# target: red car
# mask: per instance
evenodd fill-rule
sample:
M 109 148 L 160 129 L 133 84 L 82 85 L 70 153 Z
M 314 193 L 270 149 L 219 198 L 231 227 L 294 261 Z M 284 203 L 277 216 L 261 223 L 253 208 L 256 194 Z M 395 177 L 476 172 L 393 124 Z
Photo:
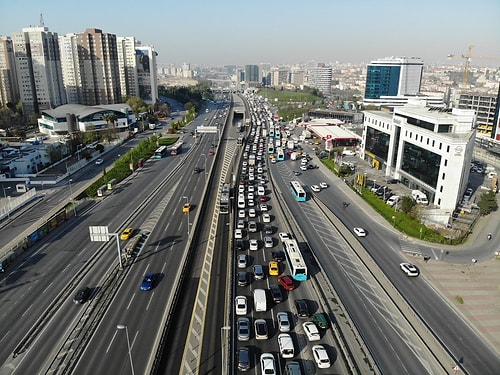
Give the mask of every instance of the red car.
M 281 275 L 283 276 L 279 276 L 278 279 L 279 282 L 285 290 L 290 291 L 296 288 L 295 287 L 294 281 L 292 277 L 288 275 Z
M 265 196 L 260 196 L 259 198 L 259 202 L 265 202 L 267 201 L 267 197 Z
M 212 156 L 214 155 L 214 152 L 211 148 L 209 151 L 209 155 Z

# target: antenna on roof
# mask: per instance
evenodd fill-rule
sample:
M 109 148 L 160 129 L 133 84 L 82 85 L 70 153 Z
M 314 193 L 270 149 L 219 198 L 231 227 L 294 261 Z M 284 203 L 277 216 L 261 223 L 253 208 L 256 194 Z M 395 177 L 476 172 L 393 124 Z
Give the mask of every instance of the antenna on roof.
M 40 13 L 40 22 L 39 20 L 40 25 L 38 26 L 44 26 L 43 15 L 44 14 Z

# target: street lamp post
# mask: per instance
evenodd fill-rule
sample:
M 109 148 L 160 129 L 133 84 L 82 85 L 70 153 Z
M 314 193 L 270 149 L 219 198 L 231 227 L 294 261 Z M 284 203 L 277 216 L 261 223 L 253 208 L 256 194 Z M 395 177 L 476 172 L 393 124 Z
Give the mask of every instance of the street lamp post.
M 9 196 L 7 208 L 8 219 L 10 220 L 10 196 Z M 9 186 L 7 187 L 3 187 L 4 197 L 6 199 L 7 199 L 6 190 L 10 190 L 12 188 Z
M 392 216 L 393 222 L 394 228 L 395 226 L 395 218 L 396 218 L 394 215 Z
M 69 184 L 71 200 L 73 205 L 74 216 L 76 217 L 77 215 L 76 207 L 73 197 L 72 186 L 71 181 L 72 183 L 72 179 L 69 179 Z
M 226 353 L 227 348 L 226 347 L 226 341 L 225 337 L 224 332 L 230 330 L 230 326 L 225 326 L 221 327 L 221 351 L 222 359 L 221 357 L 222 362 L 221 363 L 222 369 L 221 374 L 227 374 Z
M 190 216 L 188 215 L 190 215 L 189 211 L 191 210 L 188 210 L 187 213 L 187 233 L 189 237 L 190 231 Z M 184 199 L 186 199 L 186 203 L 190 202 L 189 201 L 189 198 L 187 196 L 183 196 Z
M 120 324 L 116 326 L 118 330 L 125 330 L 127 342 L 129 359 L 130 361 L 131 371 L 132 375 L 135 375 L 134 370 L 133 362 L 131 353 L 130 338 L 129 340 L 128 327 L 125 325 Z

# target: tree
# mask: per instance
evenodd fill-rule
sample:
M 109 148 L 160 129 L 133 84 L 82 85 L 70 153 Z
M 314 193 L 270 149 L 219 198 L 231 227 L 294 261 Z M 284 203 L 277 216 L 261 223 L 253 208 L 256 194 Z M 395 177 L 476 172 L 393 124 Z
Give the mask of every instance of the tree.
M 498 205 L 496 195 L 494 191 L 492 190 L 487 191 L 489 192 L 483 193 L 480 197 L 479 201 L 477 204 L 480 209 L 483 216 L 488 214 L 498 209 Z
M 407 196 L 403 196 L 402 199 L 401 203 L 399 207 L 400 210 L 408 214 L 409 213 L 412 211 L 414 204 L 414 203 L 411 197 Z

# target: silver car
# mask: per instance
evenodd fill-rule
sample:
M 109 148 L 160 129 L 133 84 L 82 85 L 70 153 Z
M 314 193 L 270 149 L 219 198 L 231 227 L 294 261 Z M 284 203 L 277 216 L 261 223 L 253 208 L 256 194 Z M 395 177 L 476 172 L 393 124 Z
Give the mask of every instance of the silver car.
M 240 317 L 237 321 L 237 337 L 239 341 L 248 341 L 250 338 L 250 322 L 248 318 L 244 317 Z

